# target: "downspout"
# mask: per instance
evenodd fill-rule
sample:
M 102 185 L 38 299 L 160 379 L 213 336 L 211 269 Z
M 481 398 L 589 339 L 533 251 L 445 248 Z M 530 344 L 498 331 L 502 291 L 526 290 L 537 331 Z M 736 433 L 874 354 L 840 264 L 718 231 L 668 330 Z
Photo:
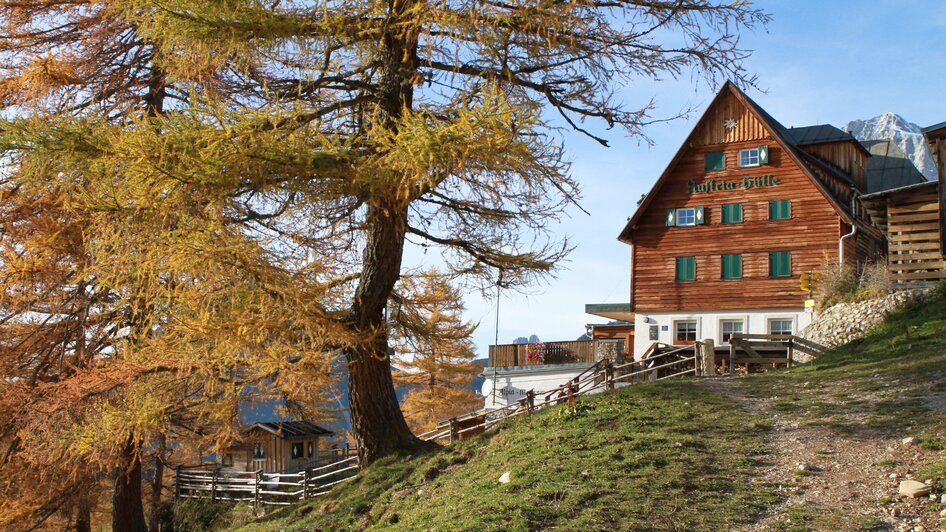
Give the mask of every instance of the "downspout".
M 851 194 L 851 202 L 850 209 L 852 218 L 851 229 L 850 233 L 841 236 L 839 240 L 839 267 L 844 265 L 844 244 L 845 240 L 853 236 L 857 233 L 857 229 L 855 217 L 855 202 L 858 194 L 855 188 L 852 187 Z

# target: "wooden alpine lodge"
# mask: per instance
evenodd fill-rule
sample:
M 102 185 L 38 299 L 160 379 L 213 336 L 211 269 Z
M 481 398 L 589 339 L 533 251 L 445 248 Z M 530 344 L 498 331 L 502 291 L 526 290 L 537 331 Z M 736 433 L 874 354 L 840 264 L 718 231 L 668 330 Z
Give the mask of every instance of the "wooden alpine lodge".
M 618 238 L 630 247 L 630 303 L 586 305 L 586 312 L 613 320 L 608 324 L 588 327 L 595 334 L 581 346 L 578 342 L 549 343 L 562 353 L 539 360 L 528 356 L 528 346 L 491 346 L 489 365 L 483 375 L 499 383 L 483 387 L 494 394 L 502 382 L 504 393 L 516 399 L 513 389 L 552 389 L 534 376 L 554 365 L 571 365 L 575 374 L 606 358 L 612 361 L 640 359 L 661 351 L 710 339 L 721 353 L 754 341 L 761 346 L 787 341 L 788 348 L 814 349 L 793 337 L 812 321 L 811 295 L 800 290 L 800 276 L 831 264 L 846 264 L 859 273 L 870 263 L 885 263 L 897 288 L 922 287 L 946 279 L 946 192 L 939 181 L 927 181 L 892 141 L 859 141 L 849 133 L 828 124 L 786 128 L 737 87 L 726 82 L 647 194 L 641 199 Z M 946 175 L 946 122 L 923 129 L 941 176 Z

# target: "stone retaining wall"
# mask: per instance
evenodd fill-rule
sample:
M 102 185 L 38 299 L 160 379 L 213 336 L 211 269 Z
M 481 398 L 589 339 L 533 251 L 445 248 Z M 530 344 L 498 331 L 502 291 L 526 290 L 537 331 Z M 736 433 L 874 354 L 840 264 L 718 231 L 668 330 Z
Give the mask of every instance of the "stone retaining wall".
M 829 348 L 845 344 L 864 336 L 872 329 L 883 322 L 887 315 L 900 308 L 927 299 L 931 292 L 930 288 L 920 290 L 905 290 L 893 292 L 886 297 L 852 303 L 840 303 L 821 312 L 812 323 L 796 335 Z M 800 362 L 810 361 L 812 357 L 801 353 L 796 353 L 795 359 Z

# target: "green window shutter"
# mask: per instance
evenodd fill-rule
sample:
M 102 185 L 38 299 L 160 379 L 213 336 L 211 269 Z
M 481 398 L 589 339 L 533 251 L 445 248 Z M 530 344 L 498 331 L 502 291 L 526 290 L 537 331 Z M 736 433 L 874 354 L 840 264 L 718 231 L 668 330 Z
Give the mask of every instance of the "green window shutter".
M 768 146 L 759 146 L 759 164 L 769 164 L 769 151 Z
M 666 209 L 666 213 L 667 213 L 665 221 L 666 221 L 666 226 L 671 227 L 676 226 L 676 209 L 669 208 L 671 209 Z
M 722 278 L 727 280 L 734 279 L 738 279 L 742 277 L 742 263 L 741 254 L 726 254 L 722 256 Z
M 676 257 L 676 281 L 695 281 L 695 257 L 691 256 L 686 257 Z
M 725 156 L 724 152 L 709 152 L 704 155 L 705 165 L 705 170 L 710 171 L 725 170 Z
M 769 257 L 769 275 L 774 278 L 789 277 L 791 276 L 791 265 L 790 252 L 786 251 L 782 251 L 778 252 L 770 252 Z
M 728 224 L 742 223 L 742 204 L 725 204 L 722 209 L 722 223 Z
M 790 200 L 773 200 L 769 202 L 769 216 L 770 220 L 787 220 L 791 218 L 791 205 Z
M 695 213 L 695 225 L 701 225 L 705 223 L 704 209 L 703 205 L 694 207 Z

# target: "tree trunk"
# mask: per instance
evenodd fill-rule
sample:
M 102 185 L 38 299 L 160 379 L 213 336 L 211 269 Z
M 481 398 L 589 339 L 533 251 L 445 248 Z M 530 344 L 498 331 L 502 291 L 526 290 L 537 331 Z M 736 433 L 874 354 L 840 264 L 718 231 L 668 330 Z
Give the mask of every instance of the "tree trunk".
M 130 435 L 122 452 L 122 462 L 116 473 L 116 479 L 113 492 L 112 507 L 112 532 L 141 532 L 147 529 L 143 510 L 141 494 L 141 462 L 134 436 Z
M 76 506 L 75 529 L 76 532 L 91 532 L 91 505 L 89 500 L 84 497 L 80 497 Z
M 163 433 L 158 435 L 157 447 L 154 459 L 154 477 L 151 483 L 151 492 L 150 496 L 151 510 L 149 528 L 150 532 L 157 532 L 162 529 L 162 518 L 165 513 L 161 498 L 163 487 L 164 465 L 167 446 L 166 436 Z
M 397 178 L 392 180 L 389 190 L 379 190 L 366 214 L 366 241 L 363 257 L 362 273 L 352 309 L 352 325 L 358 335 L 371 341 L 357 346 L 348 353 L 350 411 L 353 432 L 363 466 L 398 450 L 414 451 L 429 445 L 414 436 L 406 424 L 395 394 L 392 377 L 384 312 L 390 296 L 399 277 L 408 217 L 408 204 L 399 194 Z M 378 88 L 378 104 L 385 127 L 396 131 L 398 118 L 412 107 L 413 86 L 417 79 L 417 28 L 407 20 L 417 0 L 389 0 L 388 23 L 382 39 L 380 55 L 381 65 Z
M 396 397 L 392 377 L 384 312 L 388 299 L 399 276 L 406 224 L 406 208 L 398 211 L 388 208 L 369 208 L 367 220 L 369 231 L 365 249 L 362 275 L 352 312 L 353 325 L 361 336 L 372 340 L 356 347 L 348 353 L 349 385 L 349 397 L 352 429 L 362 463 L 366 464 L 398 450 L 414 451 L 426 445 L 412 434 L 405 421 Z

